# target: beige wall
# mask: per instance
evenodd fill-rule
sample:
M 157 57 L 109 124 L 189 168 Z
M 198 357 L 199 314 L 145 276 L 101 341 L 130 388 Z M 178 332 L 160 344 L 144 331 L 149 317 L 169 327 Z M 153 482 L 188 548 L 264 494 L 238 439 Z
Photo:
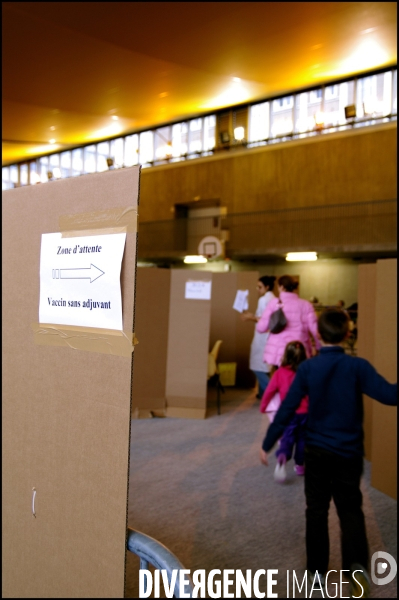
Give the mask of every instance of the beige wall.
M 387 124 L 373 127 L 325 135 L 259 148 L 226 152 L 216 156 L 142 170 L 140 197 L 140 221 L 166 220 L 174 217 L 173 208 L 176 203 L 192 202 L 199 195 L 202 199 L 219 198 L 230 214 L 277 208 L 286 208 L 391 199 L 396 198 L 396 124 Z

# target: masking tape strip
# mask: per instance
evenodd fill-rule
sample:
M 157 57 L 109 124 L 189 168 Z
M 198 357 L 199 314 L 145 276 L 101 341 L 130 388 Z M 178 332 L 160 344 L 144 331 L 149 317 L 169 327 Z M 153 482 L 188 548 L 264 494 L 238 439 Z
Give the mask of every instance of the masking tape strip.
M 117 207 L 113 208 L 70 215 L 63 215 L 59 217 L 59 230 L 62 232 L 68 232 L 68 236 L 72 237 L 73 234 L 82 235 L 82 231 L 97 230 L 102 230 L 106 228 L 120 228 L 129 233 L 136 233 L 138 229 L 138 214 L 136 208 L 132 207 Z
M 138 341 L 134 334 L 122 331 L 107 329 L 83 327 L 63 325 L 34 323 L 30 325 L 34 333 L 34 340 L 36 345 L 63 346 L 78 350 L 128 357 L 130 357 Z
M 92 236 L 103 235 L 121 233 L 127 233 L 127 227 L 112 227 L 114 228 L 95 229 L 85 230 L 65 231 L 61 232 L 63 238 L 85 237 Z

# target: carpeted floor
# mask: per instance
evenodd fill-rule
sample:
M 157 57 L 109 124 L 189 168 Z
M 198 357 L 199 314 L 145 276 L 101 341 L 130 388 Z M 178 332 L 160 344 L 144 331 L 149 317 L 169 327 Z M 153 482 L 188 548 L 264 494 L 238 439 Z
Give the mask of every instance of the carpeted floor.
M 268 423 L 267 416 L 259 414 L 259 402 L 251 391 L 228 388 L 222 398 L 222 414 L 217 416 L 214 389 L 209 390 L 208 412 L 206 420 L 159 418 L 132 421 L 128 526 L 158 539 L 175 554 L 187 570 L 205 569 L 207 574 L 213 569 L 251 570 L 253 575 L 259 569 L 278 569 L 277 584 L 271 590 L 281 598 L 287 597 L 287 570 L 292 583 L 292 571 L 301 582 L 305 565 L 305 503 L 302 478 L 294 475 L 292 460 L 288 464 L 289 478 L 284 485 L 275 484 L 273 477 L 275 457 L 268 468 L 260 464 L 259 451 Z M 397 524 L 396 501 L 370 486 L 370 464 L 366 461 L 362 486 L 370 552 L 370 556 L 378 550 L 384 550 L 397 559 Z M 336 593 L 332 584 L 339 582 L 339 572 L 341 567 L 339 525 L 333 505 L 330 511 L 330 568 L 339 571 L 333 575 L 328 590 L 332 598 Z M 139 559 L 128 551 L 126 571 L 126 597 L 138 597 Z M 391 598 L 397 597 L 396 577 L 393 582 L 384 586 L 372 585 L 372 597 Z M 259 586 L 260 592 L 267 592 L 266 577 L 261 577 Z M 349 585 L 344 583 L 342 589 L 342 597 L 349 597 Z M 322 598 L 321 592 L 315 591 L 311 597 Z M 296 590 L 295 597 L 306 597 L 304 593 Z

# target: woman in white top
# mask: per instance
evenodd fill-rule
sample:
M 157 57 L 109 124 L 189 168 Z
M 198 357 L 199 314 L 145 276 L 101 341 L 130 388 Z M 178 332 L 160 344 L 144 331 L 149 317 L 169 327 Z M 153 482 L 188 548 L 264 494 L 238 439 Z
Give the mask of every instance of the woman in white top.
M 260 333 L 255 329 L 253 340 L 251 346 L 249 366 L 254 373 L 258 381 L 258 397 L 262 398 L 265 389 L 269 381 L 270 366 L 263 361 L 263 357 L 265 346 L 269 333 Z M 261 276 L 257 283 L 257 289 L 259 296 L 258 304 L 255 314 L 245 311 L 242 315 L 241 320 L 258 322 L 266 307 L 270 300 L 276 296 L 273 293 L 274 283 L 276 278 L 273 276 Z

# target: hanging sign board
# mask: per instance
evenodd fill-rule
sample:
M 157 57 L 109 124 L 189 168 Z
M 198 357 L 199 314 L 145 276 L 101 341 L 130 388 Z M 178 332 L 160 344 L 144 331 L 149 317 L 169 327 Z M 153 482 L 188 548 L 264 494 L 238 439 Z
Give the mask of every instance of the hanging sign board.
M 61 233 L 42 234 L 40 261 L 40 288 L 39 323 L 71 325 L 119 330 L 123 330 L 120 273 L 126 238 L 126 233 L 121 233 L 80 237 L 62 237 Z

